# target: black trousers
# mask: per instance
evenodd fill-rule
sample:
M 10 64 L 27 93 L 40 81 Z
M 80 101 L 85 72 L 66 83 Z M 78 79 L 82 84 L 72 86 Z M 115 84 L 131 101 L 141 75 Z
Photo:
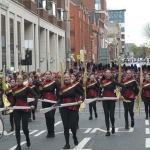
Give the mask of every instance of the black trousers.
M 14 119 L 13 112 L 9 114 L 10 116 L 10 122 L 11 128 L 14 128 Z
M 123 102 L 124 108 L 125 113 L 124 111 L 125 121 L 126 125 L 129 125 L 128 120 L 128 111 L 129 113 L 132 121 L 133 119 L 134 121 L 134 114 L 133 110 L 134 106 L 134 99 L 125 98 L 126 100 L 130 100 L 132 102 L 125 103 L 127 102 Z
M 52 110 L 46 113 L 45 114 L 46 125 L 47 127 L 48 133 L 52 133 L 50 132 L 54 133 L 54 129 L 55 117 L 54 117 L 56 109 Z M 55 104 L 50 103 L 42 102 L 42 107 L 44 108 L 51 107 Z
M 97 113 L 96 102 L 97 101 L 93 101 L 95 102 L 89 103 L 89 108 L 90 116 L 92 116 L 92 108 L 94 111 L 94 113 Z M 87 95 L 87 98 L 94 98 L 94 97 Z
M 69 144 L 69 129 L 71 129 L 73 136 L 74 137 L 76 137 L 76 133 L 77 129 L 76 128 L 78 115 L 78 111 L 71 110 L 66 108 L 62 108 L 60 109 L 61 113 L 61 116 L 64 128 L 64 133 L 66 144 Z
M 105 116 L 105 120 L 107 131 L 111 130 L 110 129 L 110 126 L 109 117 L 111 122 L 112 127 L 114 127 L 115 119 L 114 114 L 115 116 L 115 102 L 110 100 L 106 101 L 103 101 L 103 107 Z
M 30 111 L 29 116 L 30 119 L 31 117 L 31 113 L 34 117 L 35 115 L 35 110 L 37 108 L 37 104 L 36 103 L 35 109 L 34 109 Z M 31 106 L 33 105 L 33 102 L 30 102 L 29 104 L 28 102 L 29 106 Z
M 143 95 L 143 99 L 145 107 L 145 113 L 147 117 L 149 115 L 150 117 L 150 98 L 148 98 L 144 96 Z
M 17 144 L 20 145 L 20 122 L 22 118 L 22 129 L 26 137 L 26 141 L 29 137 L 28 123 L 28 119 L 29 113 L 27 112 L 25 112 L 21 110 L 14 110 L 14 118 L 15 128 L 16 136 Z

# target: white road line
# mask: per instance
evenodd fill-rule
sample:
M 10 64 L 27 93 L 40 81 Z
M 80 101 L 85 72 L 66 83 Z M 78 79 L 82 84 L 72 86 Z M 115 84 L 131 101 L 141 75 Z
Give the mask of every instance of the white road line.
M 8 150 L 14 150 L 17 146 L 17 145 L 13 147 Z M 23 141 L 23 143 L 22 141 L 20 145 L 22 145 L 26 143 L 26 141 Z
M 145 120 L 145 125 L 149 125 L 149 120 Z
M 22 131 L 21 129 L 20 134 L 23 133 L 23 129 Z M 16 133 L 12 134 L 15 135 L 15 134 Z
M 146 134 L 150 134 L 150 129 L 148 128 L 145 129 Z
M 38 136 L 47 131 L 45 130 L 44 130 L 40 132 L 33 136 Z
M 89 128 L 83 133 L 89 133 L 92 129 L 93 128 Z
M 146 148 L 150 148 L 150 138 L 146 138 L 145 146 Z
M 53 125 L 56 126 L 61 123 L 63 122 L 61 121 L 58 122 Z
M 99 128 L 95 128 L 90 132 L 93 133 L 94 133 L 98 130 L 103 132 L 107 132 L 107 131 Z
M 15 132 L 15 131 L 8 133 L 6 134 L 9 135 L 16 133 Z
M 31 134 L 29 135 L 33 134 L 39 130 L 34 130 L 28 134 Z
M 77 146 L 72 150 L 83 150 L 84 146 L 88 143 L 91 138 L 85 138 L 77 145 L 79 146 Z M 88 150 L 90 150 L 89 148 Z M 85 150 L 85 149 L 84 148 L 84 150 Z

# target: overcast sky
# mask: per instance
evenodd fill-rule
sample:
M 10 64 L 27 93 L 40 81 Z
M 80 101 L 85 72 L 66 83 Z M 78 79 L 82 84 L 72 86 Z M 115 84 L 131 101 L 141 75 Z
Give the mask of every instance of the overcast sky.
M 126 33 L 125 31 L 126 37 L 126 43 L 134 43 L 138 45 L 142 44 L 146 41 L 145 36 L 144 38 L 142 31 L 143 33 L 143 27 L 144 27 L 146 23 L 150 23 L 150 0 L 107 0 L 107 8 L 110 9 L 126 9 L 125 18 L 125 27 Z

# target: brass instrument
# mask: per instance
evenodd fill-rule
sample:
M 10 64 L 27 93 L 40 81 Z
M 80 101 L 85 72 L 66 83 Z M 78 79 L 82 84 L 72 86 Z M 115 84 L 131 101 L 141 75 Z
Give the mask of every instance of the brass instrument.
M 142 66 L 141 64 L 140 71 L 140 86 L 138 95 L 135 102 L 136 104 L 136 111 L 138 116 L 140 116 L 140 105 L 141 99 L 142 89 L 143 79 L 143 75 Z
M 60 64 L 61 69 L 60 67 L 61 71 L 61 86 L 65 85 L 64 84 L 64 71 L 62 61 Z
M 85 100 L 86 98 L 86 89 L 87 75 L 87 66 L 86 64 L 85 68 L 83 80 L 83 86 L 85 87 L 83 87 L 85 95 Z M 80 111 L 82 111 L 83 108 L 86 108 L 86 105 L 84 101 L 83 103 L 81 103 L 79 110 Z
M 19 64 L 19 75 L 22 75 L 21 70 L 21 66 Z
M 5 107 L 10 106 L 10 102 L 9 102 L 5 93 L 6 88 L 5 81 L 6 80 L 5 73 L 5 65 L 3 68 L 3 71 L 2 75 L 3 73 L 2 78 L 2 87 L 4 91 L 4 94 L 2 96 L 3 102 Z M 12 110 L 8 110 L 8 113 L 12 113 L 14 111 Z

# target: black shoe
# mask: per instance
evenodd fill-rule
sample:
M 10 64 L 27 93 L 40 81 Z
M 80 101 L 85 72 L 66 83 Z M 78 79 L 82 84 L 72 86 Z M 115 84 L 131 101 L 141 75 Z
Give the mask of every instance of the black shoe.
M 125 129 L 129 129 L 129 125 L 125 125 Z
M 106 135 L 104 136 L 110 136 L 110 132 L 107 131 Z
M 77 147 L 78 144 L 78 140 L 77 137 L 73 137 L 74 143 Z
M 67 144 L 62 148 L 65 149 L 70 149 L 70 145 L 68 144 Z
M 131 120 L 131 127 L 134 127 L 134 120 Z
M 27 138 L 26 142 L 28 143 L 26 143 L 27 147 L 30 147 L 31 145 L 30 138 Z
M 17 146 L 15 150 L 21 150 L 21 146 Z
M 51 132 L 51 134 L 50 134 L 53 139 L 55 137 L 55 133 Z
M 89 120 L 92 120 L 94 118 L 91 116 L 90 115 Z
M 77 124 L 76 129 L 79 129 L 79 125 L 78 126 Z
M 14 131 L 14 128 L 11 128 L 10 132 Z
M 32 122 L 32 119 L 30 118 L 29 117 L 28 122 Z
M 95 118 L 98 118 L 98 116 L 96 112 L 95 114 Z
M 115 127 L 112 127 L 112 134 L 116 133 L 115 132 Z
M 46 137 L 46 138 L 50 138 L 51 136 L 51 134 L 49 132 Z
M 148 117 L 147 115 L 145 119 L 146 119 L 147 121 Z
M 33 120 L 35 120 L 35 115 L 33 115 Z

